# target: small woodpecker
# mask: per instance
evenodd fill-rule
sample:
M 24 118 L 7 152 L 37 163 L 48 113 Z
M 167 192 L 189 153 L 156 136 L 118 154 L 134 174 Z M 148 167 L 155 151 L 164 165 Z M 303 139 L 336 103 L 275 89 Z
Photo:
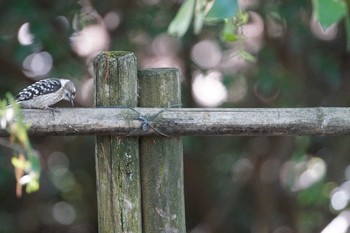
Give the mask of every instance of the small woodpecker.
M 72 81 L 65 79 L 45 79 L 36 82 L 22 90 L 15 98 L 18 104 L 23 108 L 47 109 L 51 106 L 57 103 L 62 100 L 70 101 L 71 105 L 74 107 L 73 101 L 75 97 L 76 93 L 76 89 L 74 84 Z

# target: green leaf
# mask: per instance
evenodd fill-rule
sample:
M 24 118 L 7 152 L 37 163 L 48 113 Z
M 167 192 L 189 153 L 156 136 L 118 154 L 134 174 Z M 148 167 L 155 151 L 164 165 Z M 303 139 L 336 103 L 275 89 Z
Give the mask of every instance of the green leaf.
M 29 193 L 35 192 L 39 190 L 40 185 L 38 179 L 34 179 L 28 183 L 26 187 L 26 192 Z
M 333 24 L 336 23 L 344 17 L 347 13 L 347 8 L 346 3 L 342 0 L 313 0 L 313 8 L 316 18 L 320 23 L 323 28 L 326 29 Z
M 175 17 L 169 25 L 168 30 L 168 34 L 173 35 L 171 36 L 181 37 L 186 33 L 190 25 L 194 12 L 195 0 L 186 0 L 182 5 L 178 11 Z
M 221 35 L 222 39 L 225 41 L 231 42 L 235 42 L 239 40 L 239 37 L 235 34 L 229 31 L 223 31 Z
M 230 18 L 234 16 L 238 13 L 238 5 L 237 0 L 215 0 L 215 1 L 212 7 L 208 13 L 206 17 L 207 20 L 218 20 L 228 18 Z
M 205 0 L 196 0 L 195 10 L 194 21 L 194 33 L 197 34 L 201 31 L 203 25 L 206 12 L 205 13 L 206 4 L 207 6 L 207 1 Z
M 28 162 L 28 161 L 22 159 L 17 157 L 12 157 L 11 162 L 14 167 L 22 170 L 27 170 L 30 165 Z
M 257 58 L 251 54 L 247 52 L 242 50 L 241 52 L 240 50 L 239 56 L 244 59 L 251 62 L 256 62 L 257 60 Z
M 237 34 L 237 27 L 233 22 L 233 20 L 225 20 L 225 24 L 223 29 L 221 33 L 221 36 L 224 41 L 234 42 L 238 40 L 239 38 L 239 36 Z

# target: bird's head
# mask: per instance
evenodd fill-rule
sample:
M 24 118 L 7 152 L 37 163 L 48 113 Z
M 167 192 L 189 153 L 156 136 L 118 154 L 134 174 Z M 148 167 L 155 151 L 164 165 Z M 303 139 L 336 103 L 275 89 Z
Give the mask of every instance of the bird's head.
M 76 93 L 76 89 L 74 84 L 73 82 L 69 80 L 61 79 L 61 83 L 64 88 L 64 99 L 68 101 L 70 101 L 71 104 L 74 108 L 74 103 L 73 101 L 75 97 Z

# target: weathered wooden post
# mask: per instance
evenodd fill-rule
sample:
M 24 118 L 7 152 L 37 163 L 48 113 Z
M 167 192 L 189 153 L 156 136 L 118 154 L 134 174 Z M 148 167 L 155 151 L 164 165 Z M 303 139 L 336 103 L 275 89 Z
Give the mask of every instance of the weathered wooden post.
M 137 233 L 142 232 L 140 194 L 139 146 L 137 137 L 98 136 L 97 135 L 95 152 L 97 181 L 98 215 L 99 233 L 113 233 L 130 232 Z M 96 79 L 96 107 L 112 106 L 137 107 L 137 65 L 135 56 L 131 53 L 127 52 L 103 52 L 95 58 L 94 64 Z
M 186 232 L 185 227 L 184 193 L 183 174 L 183 153 L 182 140 L 180 136 L 174 137 L 165 137 L 161 135 L 157 136 L 140 137 L 141 182 L 142 192 L 142 203 L 143 233 L 150 233 L 161 232 L 170 233 L 179 233 Z M 179 72 L 175 69 L 150 69 L 138 71 L 139 89 L 139 107 L 158 107 L 167 108 L 169 104 L 174 105 L 180 105 L 181 101 Z M 156 123 L 157 119 L 161 118 L 161 114 L 152 121 Z

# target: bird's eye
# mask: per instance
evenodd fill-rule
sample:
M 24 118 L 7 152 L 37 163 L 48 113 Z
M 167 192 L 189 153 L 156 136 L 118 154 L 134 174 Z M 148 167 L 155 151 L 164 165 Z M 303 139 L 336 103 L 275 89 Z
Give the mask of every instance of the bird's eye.
M 74 98 L 74 94 L 72 93 L 70 93 L 66 92 L 65 95 L 67 98 L 71 98 L 73 96 Z

